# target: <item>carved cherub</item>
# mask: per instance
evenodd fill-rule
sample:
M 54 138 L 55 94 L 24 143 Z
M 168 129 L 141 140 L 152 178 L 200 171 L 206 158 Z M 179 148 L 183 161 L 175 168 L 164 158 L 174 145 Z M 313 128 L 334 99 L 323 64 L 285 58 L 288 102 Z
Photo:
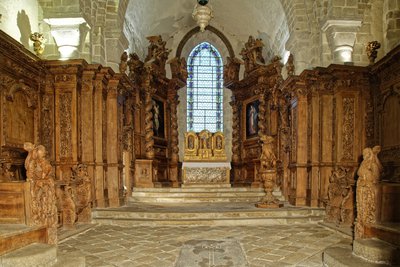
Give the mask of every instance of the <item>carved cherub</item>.
M 121 59 L 119 66 L 119 69 L 120 73 L 125 73 L 127 69 L 128 63 L 127 65 L 128 58 L 128 54 L 125 50 L 122 54 L 120 59 Z

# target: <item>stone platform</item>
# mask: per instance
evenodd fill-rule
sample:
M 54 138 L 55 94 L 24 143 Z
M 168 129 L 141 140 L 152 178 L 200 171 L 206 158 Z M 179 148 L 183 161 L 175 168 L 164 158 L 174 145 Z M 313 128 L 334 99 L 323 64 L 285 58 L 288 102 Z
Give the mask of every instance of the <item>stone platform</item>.
M 324 209 L 318 208 L 306 208 L 295 207 L 287 205 L 281 208 L 275 209 L 260 209 L 255 207 L 255 202 L 236 202 L 234 203 L 131 203 L 127 206 L 117 208 L 95 209 L 93 212 L 93 221 L 97 223 L 108 224 L 132 226 L 137 225 L 158 226 L 167 225 L 176 225 L 221 226 L 268 225 L 300 224 L 321 222 L 325 213 Z

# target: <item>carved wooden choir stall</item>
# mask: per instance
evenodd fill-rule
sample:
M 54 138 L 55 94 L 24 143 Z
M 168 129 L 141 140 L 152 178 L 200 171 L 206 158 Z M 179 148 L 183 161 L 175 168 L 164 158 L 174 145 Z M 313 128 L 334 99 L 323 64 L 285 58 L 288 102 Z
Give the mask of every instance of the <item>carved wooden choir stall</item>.
M 41 60 L 0 30 L 0 223 L 36 225 L 35 241 L 57 243 L 57 228 L 75 228 L 77 223 L 89 223 L 93 207 L 121 207 L 134 188 L 207 186 L 216 187 L 243 187 L 264 188 L 265 196 L 257 206 L 270 208 L 280 206 L 272 191 L 281 191 L 284 199 L 294 206 L 326 207 L 326 221 L 341 226 L 356 225 L 356 238 L 379 236 L 378 223 L 399 222 L 400 170 L 400 81 L 400 45 L 378 62 L 367 67 L 340 65 L 305 70 L 296 76 L 291 54 L 285 68 L 277 56 L 267 64 L 262 54 L 263 42 L 250 36 L 240 54 L 242 58 L 228 57 L 224 69 L 224 84 L 232 93 L 232 161 L 227 161 L 225 138 L 227 133 L 203 131 L 199 133 L 186 132 L 184 142 L 184 158 L 179 159 L 177 110 L 179 103 L 177 91 L 186 86 L 187 72 L 185 58 L 173 58 L 167 62 L 170 51 L 160 36 L 148 36 L 149 44 L 146 58 L 142 61 L 137 54 L 122 53 L 118 74 L 110 68 L 80 60 Z M 373 60 L 378 44 L 370 44 L 368 54 Z M 171 66 L 171 78 L 166 76 L 166 64 Z M 241 64 L 244 68 L 243 79 L 239 78 Z

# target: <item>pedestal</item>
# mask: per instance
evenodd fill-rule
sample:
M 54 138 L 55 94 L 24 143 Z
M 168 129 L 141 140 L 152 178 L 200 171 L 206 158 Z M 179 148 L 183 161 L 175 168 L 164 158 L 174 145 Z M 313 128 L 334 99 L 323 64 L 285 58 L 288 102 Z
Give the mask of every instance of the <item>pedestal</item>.
M 153 178 L 153 160 L 141 159 L 136 159 L 135 162 L 135 180 L 134 178 L 135 185 L 133 186 L 140 188 L 152 188 L 154 187 Z
M 264 185 L 264 189 L 266 194 L 261 200 L 259 203 L 255 204 L 256 207 L 261 208 L 278 208 L 283 207 L 283 204 L 281 204 L 278 198 L 277 198 L 273 195 L 273 191 L 276 185 L 276 178 L 277 174 L 275 170 L 261 170 L 260 172 L 260 176 L 262 181 Z
M 183 182 L 182 187 L 231 187 L 230 182 L 230 172 L 231 166 L 229 162 L 183 162 L 182 168 L 183 172 Z

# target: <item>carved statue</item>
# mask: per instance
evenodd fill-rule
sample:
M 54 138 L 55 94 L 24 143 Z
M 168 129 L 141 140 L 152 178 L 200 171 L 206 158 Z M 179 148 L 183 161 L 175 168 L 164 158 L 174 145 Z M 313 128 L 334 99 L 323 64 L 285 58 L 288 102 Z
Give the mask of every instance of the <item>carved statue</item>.
M 139 58 L 139 56 L 135 53 L 133 53 L 129 55 L 129 59 L 127 62 L 127 63 L 129 70 L 129 78 L 135 80 L 137 80 L 137 76 L 138 78 L 143 68 L 143 63 Z
M 44 51 L 44 45 L 45 39 L 43 35 L 43 34 L 37 32 L 30 34 L 30 40 L 33 41 L 33 47 L 36 54 L 38 56 L 42 55 Z
M 245 46 L 240 53 L 241 56 L 244 61 L 245 69 L 245 76 L 249 73 L 254 69 L 261 65 L 265 64 L 265 61 L 262 55 L 262 50 L 264 46 L 262 39 L 254 39 L 254 37 L 250 35 L 247 43 L 245 43 Z
M 372 41 L 367 43 L 366 48 L 367 55 L 369 59 L 370 63 L 370 65 L 373 65 L 377 56 L 378 51 L 377 51 L 381 46 L 381 44 L 377 41 Z
M 73 194 L 72 189 L 70 186 L 66 186 L 63 192 L 62 201 L 62 213 L 63 227 L 67 229 L 73 229 L 76 219 L 76 207 L 75 203 L 73 199 Z
M 72 168 L 73 179 L 76 183 L 76 212 L 78 216 L 78 222 L 90 222 L 91 218 L 91 185 L 90 176 L 88 175 L 87 166 L 84 164 L 79 164 Z
M 52 175 L 51 176 L 52 167 L 49 162 L 45 157 L 46 153 L 44 146 L 40 145 L 36 146 L 32 143 L 26 142 L 24 145 L 24 149 L 29 152 L 25 162 L 25 167 L 27 171 L 27 179 L 31 184 L 31 217 L 33 225 L 44 226 L 48 227 L 49 241 L 50 244 L 57 244 L 57 212 L 54 179 Z
M 186 82 L 188 74 L 187 69 L 187 65 L 186 60 L 184 57 L 180 58 L 176 58 L 176 57 L 167 62 L 171 65 L 170 66 L 171 70 L 172 78 L 177 78 L 185 82 Z
M 376 197 L 376 186 L 379 181 L 383 168 L 377 156 L 380 151 L 380 146 L 376 146 L 372 148 L 365 148 L 363 151 L 363 160 L 359 168 L 357 173 L 359 177 L 357 181 L 356 197 L 357 217 L 357 221 L 355 227 L 355 232 L 356 238 L 362 238 L 364 235 L 364 226 L 376 223 L 376 206 L 377 202 Z
M 148 53 L 145 60 L 146 64 L 156 65 L 158 67 L 156 68 L 161 75 L 165 75 L 165 64 L 167 59 L 170 52 L 171 51 L 164 46 L 166 46 L 166 42 L 161 39 L 163 38 L 160 35 L 156 36 L 151 36 L 147 37 L 150 43 L 148 47 Z
M 348 168 L 340 167 L 336 167 L 332 172 L 332 174 L 329 179 L 330 183 L 328 187 L 328 198 L 326 202 L 326 220 L 329 222 L 333 222 L 337 224 L 341 224 L 350 225 L 353 223 L 353 184 L 353 179 L 352 172 Z
M 236 58 L 233 58 L 227 57 L 227 63 L 224 67 L 224 82 L 235 81 L 239 81 L 239 76 L 240 66 L 243 62 Z
M 127 64 L 128 58 L 128 53 L 125 51 L 124 51 L 121 56 L 121 60 L 119 65 L 119 69 L 120 73 L 125 73 L 127 69 L 128 63 Z
M 262 152 L 260 157 L 261 167 L 262 170 L 267 170 L 274 169 L 276 165 L 276 161 L 275 146 L 275 140 L 272 136 L 264 135 L 262 137 L 261 135 L 262 147 Z
M 288 60 L 286 64 L 287 74 L 289 76 L 293 76 L 295 74 L 295 70 L 293 54 L 290 54 Z

